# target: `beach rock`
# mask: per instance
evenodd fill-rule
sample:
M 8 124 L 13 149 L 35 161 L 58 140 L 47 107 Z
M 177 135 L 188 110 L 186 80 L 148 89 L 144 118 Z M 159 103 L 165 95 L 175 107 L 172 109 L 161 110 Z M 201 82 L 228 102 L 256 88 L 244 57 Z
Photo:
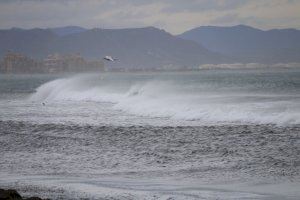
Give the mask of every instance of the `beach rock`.
M 29 198 L 24 199 L 27 200 L 44 200 L 38 197 L 31 197 Z
M 21 196 L 16 190 L 8 189 L 9 190 L 1 189 L 0 187 L 0 200 L 44 200 L 38 197 L 36 197 L 22 198 Z M 47 200 L 51 200 L 49 199 L 44 199 Z
M 11 190 L 11 189 L 8 190 L 0 189 L 0 200 L 22 200 L 22 198 L 20 194 L 15 190 Z

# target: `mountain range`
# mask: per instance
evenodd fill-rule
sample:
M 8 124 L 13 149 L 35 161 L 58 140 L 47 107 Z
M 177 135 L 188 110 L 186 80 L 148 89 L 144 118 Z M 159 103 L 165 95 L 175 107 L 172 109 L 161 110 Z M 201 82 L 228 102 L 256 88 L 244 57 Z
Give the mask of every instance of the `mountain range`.
M 80 33 L 86 31 L 87 29 L 77 26 L 67 26 L 65 27 L 61 27 L 51 28 L 51 31 L 55 33 L 56 35 L 61 36 L 72 35 L 70 34 Z
M 171 67 L 196 66 L 202 63 L 218 63 L 225 62 L 226 58 L 216 53 L 211 52 L 195 42 L 179 38 L 159 29 L 153 27 L 124 29 L 91 29 L 87 30 L 76 27 L 63 27 L 65 28 L 45 29 L 36 29 L 26 30 L 14 28 L 0 31 L 0 56 L 2 57 L 9 51 L 21 53 L 37 59 L 44 59 L 48 54 L 58 53 L 62 54 L 73 53 L 79 53 L 86 58 L 97 60 L 101 59 L 107 55 L 111 55 L 117 58 L 117 62 L 110 63 L 110 65 L 115 66 L 138 68 L 149 67 L 163 67 L 161 66 Z
M 137 68 L 158 67 L 176 68 L 181 67 L 197 67 L 202 64 L 239 63 L 257 62 L 256 63 L 300 62 L 300 31 L 295 29 L 277 29 L 265 31 L 242 25 L 230 27 L 221 27 L 207 26 L 196 28 L 179 35 L 175 36 L 163 30 L 153 27 L 122 29 L 87 29 L 76 26 L 72 26 L 43 29 L 38 28 L 26 30 L 18 28 L 14 28 L 6 30 L 0 30 L 0 57 L 2 57 L 9 51 L 21 53 L 36 59 L 44 59 L 48 54 L 59 53 L 63 54 L 72 53 L 79 53 L 83 56 L 89 59 L 99 60 L 108 55 L 115 57 L 119 60 L 110 64 L 113 66 Z
M 177 37 L 197 42 L 211 51 L 219 53 L 230 57 L 237 62 L 250 63 L 248 62 L 263 63 L 275 63 L 298 62 L 300 61 L 300 31 L 295 29 L 274 29 L 265 31 L 248 26 L 242 25 L 236 25 L 238 26 L 227 27 L 205 26 L 200 27 L 187 31 Z

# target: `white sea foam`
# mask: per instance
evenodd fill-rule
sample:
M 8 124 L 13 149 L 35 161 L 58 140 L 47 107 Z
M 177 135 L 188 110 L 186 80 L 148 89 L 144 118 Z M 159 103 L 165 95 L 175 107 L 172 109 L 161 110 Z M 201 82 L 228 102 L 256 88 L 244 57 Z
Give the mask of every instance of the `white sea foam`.
M 277 183 L 260 184 L 256 186 L 257 183 L 253 184 L 246 183 L 220 185 L 210 184 L 205 184 L 195 181 L 181 181 L 169 179 L 135 179 L 122 178 L 118 177 L 104 178 L 106 177 L 96 178 L 61 177 L 37 176 L 10 176 L 5 174 L 0 177 L 2 184 L 11 185 L 17 188 L 22 195 L 32 196 L 37 194 L 46 198 L 50 197 L 54 199 L 96 199 L 105 197 L 105 199 L 155 199 L 159 200 L 166 199 L 178 199 L 182 200 L 199 199 L 206 199 L 210 200 L 217 199 L 223 200 L 228 199 L 272 199 L 279 200 L 287 199 L 292 200 L 297 199 L 300 195 L 298 190 L 299 186 L 299 182 L 293 183 L 287 182 Z M 33 188 L 30 190 L 27 188 Z
M 229 64 L 204 64 L 199 66 L 199 69 L 255 69 L 268 68 L 272 69 L 281 68 L 299 68 L 300 64 L 300 63 L 281 63 L 271 64 L 253 63 L 233 63 Z
M 31 96 L 30 100 L 37 101 L 57 101 L 62 100 L 83 101 L 88 101 L 111 102 L 117 102 L 122 95 L 111 91 L 107 91 L 105 87 L 94 85 L 90 82 L 88 84 L 89 77 L 85 76 L 77 76 L 72 78 L 60 79 L 54 80 L 42 85 L 37 89 L 36 93 Z
M 55 80 L 42 85 L 37 89 L 36 93 L 31 96 L 31 100 L 36 101 L 83 101 L 110 102 L 114 104 L 113 108 L 120 111 L 140 116 L 155 117 L 164 117 L 177 120 L 197 120 L 201 122 L 216 123 L 222 122 L 235 123 L 269 123 L 281 125 L 288 124 L 300 124 L 300 110 L 299 95 L 295 94 L 289 95 L 282 95 L 274 93 L 254 92 L 250 92 L 243 90 L 235 90 L 234 87 L 219 90 L 209 85 L 200 85 L 197 83 L 186 85 L 178 83 L 174 80 L 168 81 L 159 80 L 137 81 L 133 83 L 128 81 L 121 82 L 118 84 L 111 84 L 94 76 L 78 76 L 70 78 Z

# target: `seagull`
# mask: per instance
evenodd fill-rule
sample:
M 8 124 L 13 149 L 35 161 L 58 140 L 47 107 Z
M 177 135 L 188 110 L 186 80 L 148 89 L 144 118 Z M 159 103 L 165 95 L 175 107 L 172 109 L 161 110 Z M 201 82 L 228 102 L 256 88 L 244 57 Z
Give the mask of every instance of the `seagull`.
M 118 59 L 116 59 L 111 56 L 106 56 L 102 59 L 105 59 L 107 61 L 116 61 Z

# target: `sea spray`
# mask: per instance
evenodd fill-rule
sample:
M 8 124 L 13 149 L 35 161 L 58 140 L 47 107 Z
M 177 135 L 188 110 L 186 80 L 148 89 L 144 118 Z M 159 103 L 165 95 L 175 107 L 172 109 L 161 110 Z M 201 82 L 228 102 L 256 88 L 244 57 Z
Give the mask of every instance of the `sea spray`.
M 102 103 L 109 102 L 115 104 L 112 108 L 120 111 L 139 116 L 156 117 L 162 117 L 177 120 L 191 120 L 198 121 L 202 123 L 243 123 L 276 124 L 280 125 L 289 124 L 296 124 L 300 123 L 300 95 L 296 93 L 289 93 L 289 87 L 294 86 L 290 83 L 281 83 L 276 80 L 267 81 L 263 79 L 258 81 L 254 84 L 251 80 L 244 80 L 238 77 L 224 77 L 225 80 L 202 80 L 197 77 L 191 76 L 192 78 L 185 76 L 178 80 L 170 75 L 166 80 L 160 77 L 131 80 L 127 78 L 120 79 L 117 81 L 111 77 L 104 79 L 94 75 L 84 75 L 51 81 L 40 86 L 34 94 L 29 99 L 33 101 L 90 101 Z M 278 92 L 277 86 L 282 86 L 286 87 L 287 93 Z M 260 79 L 258 75 L 254 80 Z

